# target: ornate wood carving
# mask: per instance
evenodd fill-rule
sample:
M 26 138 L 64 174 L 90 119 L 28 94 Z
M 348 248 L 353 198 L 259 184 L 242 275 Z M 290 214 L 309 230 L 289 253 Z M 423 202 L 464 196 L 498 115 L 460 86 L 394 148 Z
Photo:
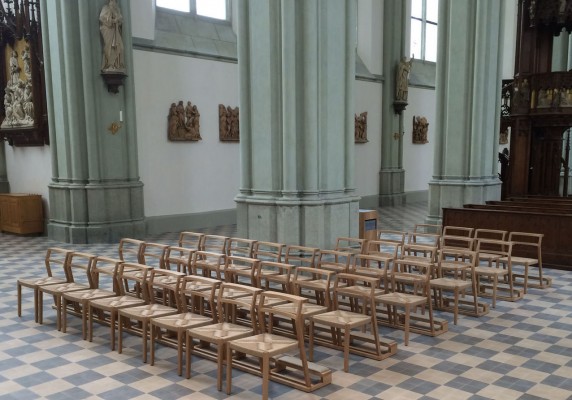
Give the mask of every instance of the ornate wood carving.
M 418 116 L 413 116 L 413 123 L 412 140 L 413 144 L 423 144 L 428 143 L 427 134 L 428 136 L 428 128 L 429 124 L 426 117 Z
M 354 133 L 355 139 L 355 143 L 368 143 L 367 134 L 367 116 L 368 112 L 363 112 L 360 114 L 355 116 L 355 128 Z
M 0 86 L 3 92 L 0 121 L 0 138 L 8 141 L 9 145 L 22 146 L 37 146 L 49 143 L 42 47 L 41 27 L 39 9 L 39 1 L 25 0 L 1 0 L 0 5 L 0 54 L 2 59 L 0 63 Z
M 219 104 L 219 137 L 220 141 L 239 141 L 239 107 L 232 108 L 231 106 L 224 106 L 223 104 Z
M 186 107 L 182 100 L 177 103 L 172 103 L 169 110 L 168 119 L 168 139 L 171 141 L 195 141 L 202 140 L 200 133 L 200 115 L 197 106 L 188 101 Z

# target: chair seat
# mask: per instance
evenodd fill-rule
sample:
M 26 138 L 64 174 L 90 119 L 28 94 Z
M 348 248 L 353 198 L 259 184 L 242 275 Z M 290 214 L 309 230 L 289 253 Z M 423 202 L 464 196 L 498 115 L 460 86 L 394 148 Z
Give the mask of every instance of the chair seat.
M 41 290 L 46 293 L 54 295 L 59 294 L 70 291 L 76 291 L 80 290 L 89 289 L 88 285 L 71 282 L 64 283 L 55 285 L 42 285 Z
M 93 299 L 97 299 L 109 297 L 114 297 L 118 294 L 112 291 L 101 289 L 86 289 L 88 290 L 83 290 L 66 293 L 63 295 L 66 300 L 80 302 L 84 303 L 88 301 Z
M 64 279 L 53 277 L 45 277 L 41 278 L 19 279 L 18 282 L 21 285 L 28 287 L 33 287 L 37 286 L 50 285 L 66 283 L 66 280 Z
M 143 304 L 146 302 L 142 299 L 133 297 L 134 296 L 117 296 L 117 297 L 97 299 L 90 302 L 93 307 L 107 310 L 112 309 L 118 309 L 126 307 L 130 307 Z
M 317 280 L 312 280 L 304 281 L 300 284 L 299 285 L 305 289 L 324 290 L 328 287 L 328 281 L 324 279 L 315 279 Z M 331 290 L 333 290 L 333 287 L 330 287 Z
M 538 259 L 522 257 L 517 257 L 513 256 L 512 255 L 511 260 L 512 265 L 518 264 L 519 265 L 533 265 L 538 264 Z M 508 257 L 504 257 L 499 259 L 500 264 L 501 263 L 508 263 Z
M 251 327 L 225 322 L 192 328 L 188 330 L 190 336 L 200 340 L 204 340 L 213 343 L 225 342 L 229 340 L 242 338 L 246 336 L 251 336 L 253 332 L 252 327 Z
M 179 311 L 177 309 L 159 304 L 149 304 L 145 305 L 132 307 L 122 310 L 120 315 L 135 319 L 142 318 L 150 318 L 158 316 L 164 316 L 170 314 L 175 314 Z
M 267 355 L 271 356 L 275 354 L 279 354 L 289 350 L 290 349 L 298 349 L 299 345 L 297 340 L 288 338 L 274 334 L 265 333 L 234 340 L 230 342 L 232 348 L 239 351 L 243 351 L 249 354 L 261 356 L 263 355 Z
M 188 313 L 182 313 L 164 316 L 156 317 L 152 317 L 152 324 L 163 327 L 167 329 L 187 329 L 193 327 L 212 323 L 212 319 L 201 315 L 187 312 Z
M 508 270 L 501 268 L 490 267 L 482 266 L 477 266 L 479 267 L 475 267 L 475 273 L 479 275 L 504 275 L 508 274 Z
M 349 286 L 341 289 L 338 291 L 342 294 L 346 294 L 352 296 L 369 296 L 371 292 L 371 288 L 369 287 L 359 285 L 355 285 L 353 286 Z M 381 289 L 374 289 L 374 296 L 380 295 L 385 293 L 385 290 Z
M 305 318 L 318 314 L 323 313 L 328 311 L 328 307 L 311 303 L 303 303 L 301 309 L 301 315 Z M 288 312 L 293 313 L 297 311 L 296 306 L 291 303 L 275 305 L 272 307 L 283 312 Z
M 439 278 L 430 280 L 431 287 L 442 289 L 453 289 L 451 290 L 460 289 L 465 289 L 471 287 L 472 283 L 468 281 L 458 279 L 446 278 Z
M 381 295 L 375 297 L 376 302 L 379 302 L 390 305 L 417 305 L 424 304 L 428 301 L 426 296 L 413 295 L 413 294 L 395 292 Z
M 312 317 L 312 320 L 317 323 L 322 323 L 331 326 L 340 328 L 360 326 L 366 323 L 371 322 L 371 316 L 348 311 L 338 310 L 328 312 L 316 315 Z
M 240 290 L 228 289 L 224 291 L 223 296 L 224 299 L 235 299 L 243 297 L 252 296 L 250 292 Z M 220 289 L 216 289 L 215 294 L 215 298 L 218 298 L 219 293 Z

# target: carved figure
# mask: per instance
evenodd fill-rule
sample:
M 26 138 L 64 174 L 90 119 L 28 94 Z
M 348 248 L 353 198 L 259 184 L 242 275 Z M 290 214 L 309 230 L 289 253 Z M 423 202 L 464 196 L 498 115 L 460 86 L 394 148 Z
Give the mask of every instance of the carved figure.
M 24 86 L 23 102 L 25 118 L 24 117 L 25 121 L 29 123 L 33 123 L 34 119 L 34 106 L 33 101 L 32 88 L 30 82 Z
M 200 115 L 197 106 L 188 101 L 186 107 L 182 100 L 177 103 L 171 103 L 168 116 L 168 139 L 172 141 L 194 141 L 201 140 L 200 131 Z
M 406 62 L 406 57 L 403 57 L 399 64 L 397 69 L 396 84 L 396 92 L 395 101 L 401 101 L 406 102 L 408 98 L 408 77 L 411 70 L 413 58 Z
M 20 73 L 21 69 L 19 65 L 18 55 L 17 51 L 12 50 L 8 65 L 9 72 L 10 76 L 7 82 L 5 89 L 4 102 L 5 116 L 0 128 L 26 127 L 34 125 L 34 108 L 32 87 L 30 79 L 31 75 L 29 49 L 27 48 L 21 52 L 24 61 L 25 75 L 24 79 L 20 79 Z
M 551 91 L 543 89 L 540 89 L 538 93 L 538 103 L 537 107 L 541 108 L 544 107 L 550 107 L 552 98 L 551 93 Z
M 364 143 L 368 142 L 367 135 L 367 112 L 363 112 L 360 114 L 355 116 L 355 143 Z
M 107 4 L 103 6 L 99 16 L 100 26 L 100 30 L 103 41 L 103 57 L 101 70 L 104 72 L 117 71 L 122 71 L 125 69 L 124 62 L 124 47 L 122 37 L 122 26 L 123 18 L 119 7 L 116 0 L 108 0 Z
M 413 118 L 413 127 L 412 142 L 415 144 L 423 144 L 428 143 L 427 137 L 428 133 L 428 128 L 429 124 L 426 118 L 427 117 L 415 116 Z
M 10 77 L 10 82 L 13 86 L 14 85 L 18 84 L 19 80 L 20 72 L 20 68 L 18 62 L 18 55 L 16 51 L 12 49 L 11 56 L 9 61 Z
M 26 47 L 22 52 L 22 59 L 24 66 L 24 72 L 25 74 L 27 79 L 30 80 L 31 78 L 31 66 L 30 51 L 29 47 Z
M 225 106 L 221 104 L 219 106 L 219 141 L 239 141 L 239 107 L 232 108 L 231 106 Z
M 501 132 L 500 131 L 499 140 L 499 145 L 509 144 L 508 143 L 508 137 L 509 135 L 508 128 Z
M 228 130 L 227 117 L 226 108 L 223 104 L 219 104 L 219 138 L 221 141 L 226 139 L 228 136 Z

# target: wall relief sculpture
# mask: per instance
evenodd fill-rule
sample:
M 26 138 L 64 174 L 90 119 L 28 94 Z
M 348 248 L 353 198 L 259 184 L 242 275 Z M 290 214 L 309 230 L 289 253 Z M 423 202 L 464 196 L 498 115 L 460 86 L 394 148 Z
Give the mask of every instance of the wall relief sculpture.
M 426 117 L 418 116 L 413 116 L 413 125 L 412 140 L 413 144 L 423 144 L 428 143 L 427 134 L 428 136 L 428 128 L 429 124 Z
M 354 131 L 355 139 L 355 143 L 368 143 L 367 134 L 367 116 L 368 112 L 363 112 L 360 114 L 355 116 L 355 133 Z
M 112 93 L 118 93 L 118 87 L 122 85 L 123 81 L 126 76 L 124 60 L 124 48 L 122 36 L 122 28 L 123 18 L 117 0 L 108 0 L 107 4 L 103 6 L 99 16 L 100 30 L 102 41 L 103 51 L 101 69 L 102 76 L 108 87 L 108 91 Z
M 233 108 L 229 106 L 225 106 L 219 103 L 219 141 L 239 141 L 239 108 L 237 107 Z
M 180 100 L 178 103 L 172 103 L 169 110 L 168 119 L 168 139 L 171 141 L 195 141 L 202 140 L 200 133 L 200 114 L 196 105 L 193 105 L 189 100 L 186 105 Z
M 0 62 L 0 85 L 4 90 L 3 100 L 1 104 L 0 139 L 7 140 L 10 145 L 23 146 L 36 146 L 48 143 L 47 110 L 45 96 L 45 88 L 39 7 L 39 3 L 25 0 L 0 2 L 0 54 L 2 58 Z

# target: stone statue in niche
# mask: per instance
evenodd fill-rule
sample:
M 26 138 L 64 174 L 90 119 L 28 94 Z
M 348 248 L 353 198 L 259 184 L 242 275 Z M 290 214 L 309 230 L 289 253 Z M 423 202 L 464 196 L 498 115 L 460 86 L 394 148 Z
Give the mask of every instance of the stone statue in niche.
M 413 127 L 412 142 L 415 144 L 423 144 L 428 143 L 427 134 L 428 136 L 428 129 L 429 123 L 425 117 L 417 116 L 413 116 Z
M 100 26 L 100 30 L 103 41 L 103 58 L 101 68 L 102 72 L 115 71 L 125 71 L 124 58 L 124 47 L 122 37 L 122 26 L 123 18 L 119 7 L 116 0 L 108 0 L 107 4 L 103 6 L 99 16 Z
M 168 139 L 171 141 L 197 141 L 202 139 L 200 133 L 200 115 L 197 106 L 188 101 L 186 107 L 182 100 L 177 103 L 172 103 L 169 110 L 168 119 Z
M 219 141 L 239 141 L 239 107 L 232 108 L 231 106 L 225 106 L 219 103 Z
M 396 84 L 396 91 L 395 100 L 398 101 L 407 102 L 408 98 L 408 80 L 409 74 L 411 70 L 413 58 L 406 62 L 406 57 L 403 57 L 399 64 L 397 69 Z
M 355 143 L 364 143 L 368 142 L 367 135 L 367 112 L 363 112 L 360 114 L 355 116 L 355 133 L 354 131 L 355 139 Z
M 9 69 L 10 77 L 7 81 L 4 98 L 5 117 L 0 128 L 29 127 L 34 126 L 34 103 L 31 78 L 30 55 L 30 51 L 27 46 L 21 53 L 21 59 L 24 65 L 24 75 L 21 74 L 20 60 L 17 51 L 13 49 L 11 55 L 9 62 Z

